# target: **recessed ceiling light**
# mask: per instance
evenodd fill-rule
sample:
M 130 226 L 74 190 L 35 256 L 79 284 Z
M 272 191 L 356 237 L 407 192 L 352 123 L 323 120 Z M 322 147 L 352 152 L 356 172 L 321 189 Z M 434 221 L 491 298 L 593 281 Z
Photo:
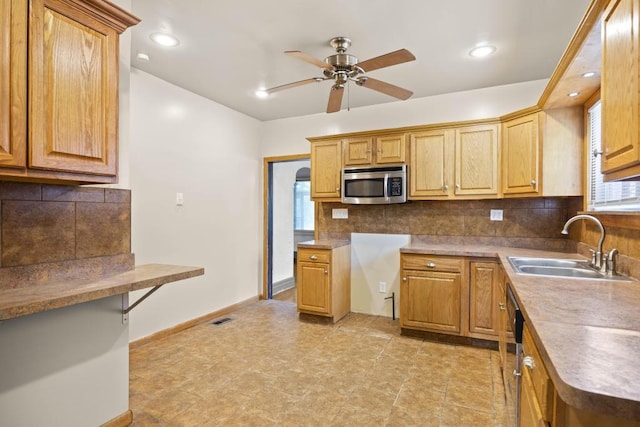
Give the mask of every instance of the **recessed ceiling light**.
M 572 92 L 567 95 L 570 97 L 576 97 L 581 94 L 580 93 L 580 92 Z
M 269 93 L 264 89 L 258 89 L 260 90 L 256 90 L 254 93 L 257 98 L 264 99 L 268 97 L 269 95 Z
M 492 54 L 496 51 L 496 47 L 491 45 L 480 45 L 482 46 L 477 46 L 470 51 L 469 55 L 473 57 L 479 58 L 488 56 Z
M 582 77 L 587 78 L 595 76 L 595 72 L 587 72 L 583 74 L 582 73 Z
M 158 32 L 159 33 L 152 33 L 150 36 L 151 40 L 160 45 L 168 47 L 173 47 L 179 45 L 179 40 L 174 36 L 170 34 Z
M 138 53 L 136 57 L 138 60 L 143 61 L 149 61 L 150 59 L 149 55 L 145 53 Z

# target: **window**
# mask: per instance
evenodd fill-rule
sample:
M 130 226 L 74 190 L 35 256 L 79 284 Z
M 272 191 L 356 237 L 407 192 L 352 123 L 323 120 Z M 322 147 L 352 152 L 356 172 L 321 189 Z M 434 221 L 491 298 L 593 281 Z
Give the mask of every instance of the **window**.
M 296 181 L 294 185 L 294 230 L 314 230 L 314 203 L 310 197 L 310 181 Z
M 594 211 L 600 210 L 605 211 L 640 211 L 640 182 L 604 182 L 601 170 L 601 107 L 600 100 L 588 110 L 589 138 L 589 151 L 591 154 L 590 159 L 588 195 L 589 201 L 587 210 Z

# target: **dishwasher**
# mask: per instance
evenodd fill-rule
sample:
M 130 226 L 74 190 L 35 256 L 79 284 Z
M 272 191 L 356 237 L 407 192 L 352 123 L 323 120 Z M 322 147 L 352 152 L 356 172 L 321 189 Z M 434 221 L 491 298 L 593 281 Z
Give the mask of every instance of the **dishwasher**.
M 518 304 L 512 291 L 510 283 L 506 283 L 506 292 L 507 296 L 506 301 L 509 323 L 513 332 L 515 341 L 515 354 L 508 352 L 506 366 L 506 382 L 505 386 L 506 400 L 506 414 L 509 426 L 513 426 L 518 427 L 520 400 L 521 356 L 522 358 L 522 339 L 524 319 Z

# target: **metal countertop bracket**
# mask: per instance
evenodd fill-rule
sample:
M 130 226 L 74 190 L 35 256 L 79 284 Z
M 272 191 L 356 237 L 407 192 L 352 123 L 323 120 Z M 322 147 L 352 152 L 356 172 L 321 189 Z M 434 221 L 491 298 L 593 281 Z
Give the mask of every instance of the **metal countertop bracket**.
M 128 315 L 130 311 L 138 305 L 144 300 L 161 287 L 164 285 L 162 284 L 154 287 L 137 300 L 131 305 L 129 305 L 129 294 L 127 293 L 122 294 L 122 323 L 125 324 L 128 322 Z

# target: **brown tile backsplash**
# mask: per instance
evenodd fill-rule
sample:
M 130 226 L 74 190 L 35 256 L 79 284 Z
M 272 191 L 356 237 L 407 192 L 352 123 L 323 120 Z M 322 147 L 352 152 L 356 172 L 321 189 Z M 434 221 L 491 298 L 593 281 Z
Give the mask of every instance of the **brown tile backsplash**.
M 112 255 L 129 254 L 131 250 L 131 196 L 129 190 L 24 183 L 0 182 L 0 268 L 55 262 L 60 262 Z
M 552 246 L 570 246 L 575 244 L 560 234 L 564 222 L 582 207 L 582 197 L 571 198 L 535 198 L 488 200 L 424 201 L 413 201 L 405 204 L 391 205 L 345 205 L 334 203 L 321 203 L 319 210 L 318 229 L 320 238 L 334 238 L 349 239 L 350 233 L 355 232 L 388 234 L 393 233 L 429 236 L 441 236 L 446 240 L 467 241 L 471 238 L 508 244 L 518 244 L 531 248 L 535 239 L 556 239 L 551 242 Z M 349 219 L 331 219 L 332 208 L 347 208 L 349 212 Z M 490 221 L 490 209 L 503 209 L 504 221 Z

